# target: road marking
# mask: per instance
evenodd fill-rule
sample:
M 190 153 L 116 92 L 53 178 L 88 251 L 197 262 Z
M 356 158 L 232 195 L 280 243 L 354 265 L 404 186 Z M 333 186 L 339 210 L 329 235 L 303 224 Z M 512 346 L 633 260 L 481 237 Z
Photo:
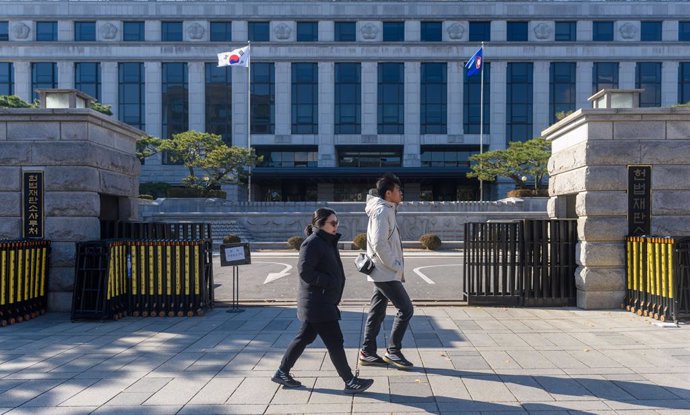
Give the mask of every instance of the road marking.
M 442 265 L 434 265 L 418 267 L 413 269 L 413 272 L 417 274 L 419 276 L 429 284 L 435 284 L 435 282 L 422 273 L 420 270 L 426 268 L 440 267 L 457 266 L 461 266 L 464 264 L 444 264 Z
M 253 264 L 276 264 L 281 265 L 285 267 L 284 269 L 277 273 L 269 273 L 266 278 L 263 284 L 267 284 L 271 282 L 286 276 L 290 275 L 290 271 L 293 267 L 289 264 L 274 262 L 270 262 L 254 261 Z

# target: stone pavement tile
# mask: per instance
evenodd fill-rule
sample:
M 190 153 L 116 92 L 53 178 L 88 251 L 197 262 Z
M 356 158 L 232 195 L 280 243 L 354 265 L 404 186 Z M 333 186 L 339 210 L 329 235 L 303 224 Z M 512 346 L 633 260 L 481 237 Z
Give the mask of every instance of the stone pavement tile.
M 316 382 L 316 378 L 302 378 L 298 379 L 302 382 L 302 387 L 296 388 L 288 388 L 280 387 L 277 391 L 271 402 L 271 405 L 305 405 L 309 403 L 313 388 Z
M 21 379 L 0 379 L 0 392 L 3 392 L 12 389 L 20 384 L 25 382 L 25 380 Z
M 627 380 L 623 377 L 619 377 L 613 381 L 615 384 L 633 397 L 638 400 L 670 400 L 679 399 L 679 397 L 673 394 L 663 387 L 655 384 L 647 380 Z
M 541 352 L 532 350 L 509 350 L 508 353 L 522 368 L 533 369 L 556 368 L 556 365 L 547 359 L 545 357 Z
M 557 347 L 562 350 L 583 350 L 587 346 L 581 342 L 575 337 L 566 333 L 554 332 L 552 333 L 541 333 L 547 340 L 551 342 Z
M 533 331 L 544 332 L 551 331 L 549 332 L 561 331 L 547 321 L 540 319 L 526 319 L 521 321 L 527 328 Z
M 245 379 L 241 377 L 229 378 L 223 378 L 217 377 L 212 379 L 188 401 L 188 405 L 207 405 L 224 404 L 242 382 Z
M 415 331 L 417 332 L 413 332 L 415 343 L 417 348 L 437 348 L 442 346 L 443 344 L 440 339 L 436 333 L 432 331 L 426 332 L 419 332 Z
M 498 370 L 514 368 L 522 368 L 507 352 L 503 351 L 480 351 L 482 358 L 487 362 L 490 367 L 496 371 Z
M 585 400 L 590 400 L 594 399 L 589 391 L 574 379 L 564 376 L 534 376 L 534 379 L 541 385 L 542 389 L 549 393 L 552 397 L 558 401 Z
M 617 367 L 591 368 L 585 367 L 587 368 L 578 368 L 572 369 L 564 368 L 563 371 L 567 374 L 571 376 L 580 376 L 601 375 L 624 374 L 630 374 L 635 373 L 630 369 L 623 367 Z
M 245 378 L 241 384 L 236 389 L 227 401 L 228 404 L 239 404 L 243 405 L 250 404 L 269 404 L 273 398 L 279 386 L 271 381 L 269 377 L 263 377 L 259 378 Z
M 585 348 L 581 350 L 573 350 L 569 352 L 573 357 L 591 368 L 615 368 L 622 367 L 621 364 L 610 358 L 609 358 L 599 351 L 589 348 Z
M 168 415 L 177 413 L 182 407 L 181 405 L 161 405 L 157 406 L 102 406 L 91 413 L 100 415 L 105 414 L 117 415 L 126 414 L 149 415 Z
M 50 371 L 56 373 L 75 373 L 73 374 L 81 373 L 99 364 L 112 357 L 113 356 L 107 355 L 102 355 L 99 354 L 95 355 L 85 355 L 77 359 L 73 360 L 58 367 Z
M 571 354 L 565 351 L 559 350 L 553 350 L 549 351 L 541 351 L 541 354 L 552 363 L 562 369 L 569 368 L 587 368 L 589 367 L 571 355 Z
M 433 371 L 433 370 L 444 369 L 453 370 L 454 368 L 453 364 L 451 359 L 445 351 L 441 349 L 433 349 L 429 350 L 425 350 L 420 356 L 419 366 L 423 366 L 424 368 L 428 368 Z M 367 371 L 369 368 L 367 366 Z
M 590 391 L 591 395 L 601 399 L 617 400 L 620 401 L 634 400 L 635 398 L 617 385 L 616 383 L 606 379 L 602 376 L 591 375 L 587 377 L 581 377 L 575 378 L 580 384 Z
M 491 369 L 490 365 L 486 361 L 479 352 L 474 352 L 470 354 L 469 352 L 465 353 L 461 355 L 455 355 L 454 352 L 449 352 L 451 361 L 456 369 L 465 371 L 482 370 L 486 370 Z
M 669 409 L 686 411 L 686 413 L 690 413 L 690 401 L 679 399 L 674 400 L 638 400 L 622 402 L 616 401 L 609 401 L 611 400 L 604 401 L 610 408 L 617 411 L 646 409 L 657 410 Z
M 428 379 L 422 373 L 422 376 L 409 376 L 393 378 L 389 378 L 390 396 L 390 401 L 394 403 L 413 403 L 424 402 L 433 403 L 434 399 Z
M 642 375 L 644 378 L 655 384 L 663 387 L 667 390 L 680 398 L 685 399 L 690 401 L 690 378 L 687 373 L 682 375 L 676 374 L 648 374 Z
M 477 401 L 496 402 L 509 402 L 516 401 L 515 397 L 506 386 L 503 382 L 500 377 L 493 375 L 485 375 L 487 376 L 468 377 L 462 378 L 465 386 L 473 399 Z
M 58 385 L 63 381 L 47 380 L 29 380 L 19 385 L 0 394 L 0 407 L 17 407 L 51 389 Z
M 581 411 L 587 413 L 598 411 L 611 411 L 611 408 L 603 401 L 596 399 L 592 400 L 562 401 L 552 402 L 554 401 L 538 402 L 528 402 L 522 403 L 522 407 L 531 413 L 540 413 L 543 411 L 552 411 L 554 410 L 559 411 L 563 410 L 572 411 Z
M 228 375 L 234 372 L 238 371 L 253 370 L 259 361 L 264 357 L 264 353 L 262 352 L 249 351 L 245 350 L 235 355 L 233 359 L 219 372 L 219 375 Z
M 552 350 L 556 347 L 551 341 L 544 337 L 542 333 L 537 333 L 530 330 L 522 333 L 517 333 L 521 340 L 525 343 L 532 348 L 539 350 Z
M 512 375 L 499 375 L 504 384 L 513 395 L 520 402 L 541 402 L 554 401 L 550 394 L 542 389 L 541 385 L 531 376 L 527 375 L 520 376 Z
M 340 414 L 350 414 L 350 404 L 345 405 L 339 404 L 326 404 L 323 403 L 319 404 L 270 404 L 264 413 L 269 414 L 333 414 L 331 415 Z
M 276 350 L 273 350 L 265 352 L 253 369 L 256 370 L 271 370 L 275 371 L 279 367 L 281 360 L 283 356 L 283 352 Z M 301 356 L 297 363 L 298 363 L 302 360 Z
M 196 393 L 200 391 L 210 380 L 211 376 L 199 374 L 192 375 L 191 374 L 183 376 L 176 377 L 162 388 L 153 394 L 143 405 L 179 405 L 180 407 L 188 403 Z
M 17 408 L 5 413 L 11 415 L 35 415 L 39 414 L 52 415 L 84 415 L 93 413 L 93 411 L 99 408 L 96 406 L 85 406 L 81 407 L 68 407 L 34 408 L 23 407 Z
M 309 400 L 309 404 L 329 404 L 331 403 L 345 405 L 349 405 L 352 401 L 352 395 L 344 394 L 343 391 L 345 385 L 342 379 L 336 376 L 334 377 L 318 377 L 313 387 L 313 391 Z
M 210 333 L 200 337 L 197 341 L 196 341 L 188 346 L 184 351 L 187 352 L 209 352 L 219 344 L 227 335 L 224 333 Z
M 205 353 L 196 361 L 185 369 L 185 372 L 202 372 L 214 374 L 218 373 L 221 370 L 233 359 L 235 355 L 234 353 L 218 352 L 211 352 L 209 353 Z
M 151 373 L 154 374 L 161 374 L 165 376 L 178 374 L 182 372 L 202 357 L 203 357 L 204 353 L 196 352 L 182 352 L 175 355 L 164 363 L 154 369 Z
M 242 405 L 194 405 L 188 404 L 181 409 L 178 413 L 178 415 L 210 415 L 233 414 L 262 414 L 266 413 L 268 405 L 254 405 L 250 404 Z
M 139 379 L 135 378 L 121 377 L 119 378 L 113 378 L 103 379 L 91 385 L 65 401 L 60 405 L 65 406 L 98 406 L 102 405 L 127 388 Z
M 480 328 L 482 330 L 494 333 L 506 333 L 510 332 L 510 329 L 500 321 L 495 319 L 479 319 L 474 321 Z
M 153 392 L 122 392 L 114 397 L 104 405 L 109 406 L 136 406 L 141 405 L 152 396 Z
M 353 403 L 373 403 L 390 402 L 390 391 L 389 378 L 386 376 L 378 376 L 364 375 L 360 374 L 362 377 L 374 379 L 374 383 L 364 394 L 354 395 Z M 342 391 L 336 391 L 335 394 L 340 394 Z
M 437 402 L 456 402 L 459 400 L 470 400 L 471 396 L 467 390 L 463 381 L 460 377 L 454 377 L 439 375 L 429 375 L 428 379 L 432 392 L 435 397 Z
M 429 413 L 434 414 L 439 412 L 437 404 L 424 402 L 402 403 L 389 403 L 385 402 L 373 403 L 362 403 L 355 401 L 352 406 L 352 413 L 379 413 L 396 414 L 419 413 Z
M 519 349 L 533 349 L 527 343 L 522 340 L 521 336 L 514 333 L 501 333 L 491 332 L 490 335 L 497 345 L 503 348 L 507 348 L 512 350 Z
M 442 414 L 451 413 L 458 413 L 479 412 L 483 414 L 489 414 L 494 415 L 504 413 L 510 413 L 511 415 L 526 414 L 527 412 L 522 408 L 518 402 L 492 402 L 477 400 L 467 400 L 469 401 L 455 402 L 438 402 L 438 409 Z
M 470 344 L 475 347 L 497 347 L 498 345 L 492 337 L 488 334 L 484 332 L 470 331 L 463 331 L 463 333 Z
M 99 379 L 70 379 L 36 397 L 22 405 L 24 407 L 55 407 L 80 392 L 99 381 Z

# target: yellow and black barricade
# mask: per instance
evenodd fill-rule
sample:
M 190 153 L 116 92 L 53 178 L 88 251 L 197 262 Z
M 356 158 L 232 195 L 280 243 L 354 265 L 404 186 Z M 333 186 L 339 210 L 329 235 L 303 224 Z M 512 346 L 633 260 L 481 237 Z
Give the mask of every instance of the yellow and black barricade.
M 50 241 L 44 240 L 22 240 L 20 241 L 0 241 L 0 325 L 4 326 L 33 318 L 45 312 L 47 307 L 48 261 L 50 249 Z
M 663 321 L 670 320 L 677 321 L 680 316 L 690 312 L 690 293 L 687 288 L 690 280 L 690 254 L 690 243 L 688 238 L 681 239 L 663 236 L 631 236 L 626 238 L 626 294 L 624 306 L 629 311 Z
M 78 244 L 74 300 L 72 313 L 73 319 L 88 318 L 118 318 L 128 314 L 134 316 L 186 316 L 203 315 L 206 309 L 213 306 L 212 250 L 210 240 L 123 240 L 119 241 L 100 241 Z

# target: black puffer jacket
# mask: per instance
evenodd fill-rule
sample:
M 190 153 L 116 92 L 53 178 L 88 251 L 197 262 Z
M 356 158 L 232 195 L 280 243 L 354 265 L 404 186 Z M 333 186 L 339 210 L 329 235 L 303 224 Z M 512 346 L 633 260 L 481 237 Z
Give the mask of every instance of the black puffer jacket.
M 318 322 L 340 320 L 340 312 L 337 306 L 341 300 L 345 283 L 345 277 L 342 263 L 339 253 L 337 244 L 341 234 L 333 235 L 321 230 L 316 230 L 310 236 L 305 239 L 300 248 L 298 267 L 300 277 L 298 295 L 298 317 L 301 321 Z

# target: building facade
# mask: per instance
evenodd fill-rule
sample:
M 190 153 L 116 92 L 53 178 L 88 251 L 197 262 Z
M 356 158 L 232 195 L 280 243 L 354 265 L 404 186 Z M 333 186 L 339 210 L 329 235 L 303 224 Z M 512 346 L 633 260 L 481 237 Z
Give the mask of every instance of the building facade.
M 682 1 L 341 1 L 24 1 L 0 1 L 0 95 L 13 94 L 30 101 L 37 88 L 77 88 L 105 103 L 118 119 L 161 138 L 190 129 L 220 134 L 228 144 L 253 147 L 264 159 L 252 172 L 252 200 L 362 200 L 378 175 L 391 170 L 403 178 L 407 200 L 478 200 L 478 182 L 467 178 L 469 156 L 483 150 L 504 149 L 508 142 L 536 137 L 562 113 L 588 106 L 587 98 L 602 88 L 644 88 L 640 106 L 659 107 L 690 101 L 690 3 Z M 142 166 L 141 181 L 179 183 L 186 174 L 184 166 L 169 164 L 163 155 L 155 155 Z M 217 68 L 216 54 L 246 45 L 251 41 L 251 71 L 241 67 Z M 481 113 L 480 74 L 467 78 L 463 65 L 484 41 L 483 130 L 480 126 Z M 510 184 L 485 186 L 485 199 L 502 195 Z M 231 198 L 247 198 L 238 187 Z

